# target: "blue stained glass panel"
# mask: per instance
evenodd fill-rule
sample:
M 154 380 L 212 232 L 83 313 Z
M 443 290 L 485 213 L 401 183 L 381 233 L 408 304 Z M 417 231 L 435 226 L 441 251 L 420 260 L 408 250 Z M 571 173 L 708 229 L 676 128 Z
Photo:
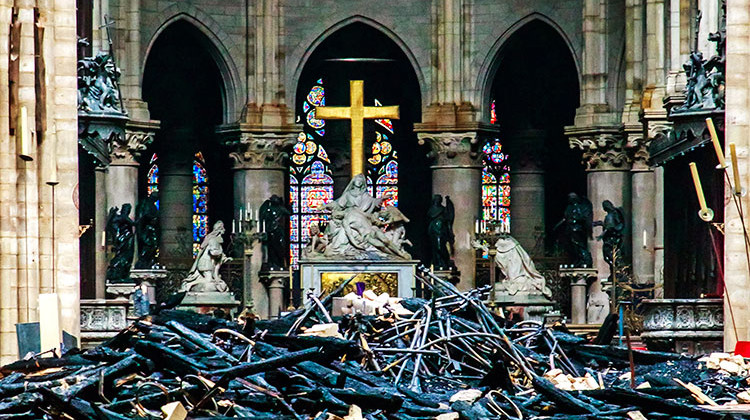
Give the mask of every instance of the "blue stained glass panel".
M 207 233 L 208 227 L 208 215 L 203 215 L 193 214 L 193 236 L 194 242 L 198 243 L 204 238 Z
M 206 171 L 202 164 L 198 161 L 194 161 L 193 170 L 193 178 L 195 183 L 203 183 L 207 182 L 207 176 Z
M 204 214 L 208 212 L 208 186 L 204 185 L 194 185 L 193 190 L 193 210 L 195 213 Z

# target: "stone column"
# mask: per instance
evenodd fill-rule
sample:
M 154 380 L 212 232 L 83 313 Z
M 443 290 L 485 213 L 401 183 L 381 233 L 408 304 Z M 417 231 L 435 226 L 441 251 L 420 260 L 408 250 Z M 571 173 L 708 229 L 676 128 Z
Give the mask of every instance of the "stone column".
M 106 244 L 101 244 L 105 234 L 108 212 L 106 200 L 101 200 L 96 201 L 95 216 L 95 233 L 96 237 L 95 268 L 95 295 L 96 299 L 106 299 L 106 274 L 108 263 L 106 252 Z M 98 166 L 95 170 L 95 192 L 106 192 L 106 169 Z
M 750 60 L 750 16 L 747 12 L 750 8 L 750 0 L 731 0 L 727 6 L 727 34 L 726 125 L 725 138 L 735 142 L 739 160 L 739 168 L 743 185 L 746 189 L 750 189 L 748 172 L 750 141 L 750 84 L 747 77 Z M 724 263 L 725 273 L 724 342 L 725 350 L 732 351 L 737 340 L 750 340 L 748 332 L 750 325 L 750 278 L 745 256 L 744 238 L 741 220 L 731 200 L 725 200 L 725 250 Z M 750 194 L 741 198 L 745 209 L 750 209 Z M 750 223 L 747 217 L 749 211 L 745 210 L 745 225 Z M 733 328 L 732 315 L 737 329 L 737 335 Z M 732 302 L 732 308 L 730 312 L 727 298 Z
M 480 149 L 481 144 L 479 131 L 469 131 L 465 132 L 419 132 L 418 136 L 420 144 L 429 143 L 432 150 L 430 156 L 435 160 L 432 169 L 432 192 L 444 196 L 450 196 L 457 210 L 453 227 L 455 238 L 454 260 L 457 268 L 461 273 L 458 287 L 463 290 L 475 287 L 475 278 L 476 252 L 471 245 L 475 222 L 480 217 L 481 199 L 481 177 L 482 169 Z
M 617 207 L 623 207 L 627 219 L 631 212 L 631 192 L 630 163 L 625 151 L 625 138 L 617 130 L 585 131 L 577 131 L 569 130 L 570 146 L 583 151 L 583 161 L 587 171 L 587 189 L 588 199 L 593 203 L 594 221 L 603 220 L 606 214 L 602 208 L 602 203 L 605 199 L 610 201 Z M 594 266 L 599 271 L 599 278 L 603 278 L 609 275 L 609 268 L 603 257 L 601 240 L 591 239 L 589 244 Z M 628 238 L 630 233 L 628 228 L 625 233 L 623 243 L 623 250 L 629 251 L 630 242 Z M 594 238 L 601 233 L 601 228 L 594 228 Z
M 510 182 L 512 199 L 510 204 L 511 218 L 511 233 L 528 252 L 532 253 L 536 246 L 539 232 L 545 232 L 545 195 L 544 172 L 542 160 L 546 132 L 542 130 L 531 129 L 508 135 L 506 144 L 511 165 Z
M 641 142 L 632 153 L 633 162 L 631 172 L 632 196 L 631 202 L 632 210 L 630 221 L 632 229 L 632 272 L 635 282 L 641 284 L 654 284 L 654 243 L 656 225 L 655 220 L 655 202 L 657 198 L 655 177 L 653 169 L 649 168 L 646 162 L 648 158 L 647 145 Z
M 116 207 L 121 210 L 124 204 L 131 205 L 130 217 L 135 219 L 135 210 L 138 200 L 138 172 L 139 164 L 137 160 L 142 152 L 153 140 L 153 131 L 130 130 L 126 129 L 115 133 L 108 139 L 109 155 L 109 163 L 104 168 L 96 170 L 96 194 L 104 196 L 104 200 L 97 200 L 96 217 L 96 233 L 99 235 L 96 239 L 95 265 L 96 271 L 95 289 L 97 298 L 105 298 L 107 285 L 106 272 L 109 263 L 106 245 L 102 247 L 101 236 L 106 229 L 107 218 L 110 209 Z M 107 162 L 102 162 L 103 166 Z
M 230 155 L 234 163 L 234 201 L 235 213 L 239 212 L 240 207 L 245 208 L 249 205 L 255 212 L 263 202 L 275 194 L 283 198 L 287 197 L 285 178 L 288 169 L 286 150 L 296 142 L 297 131 L 290 128 L 284 133 L 260 133 L 252 131 L 245 125 L 221 128 L 220 133 L 227 138 L 226 144 L 232 148 Z M 247 306 L 251 301 L 254 308 L 263 319 L 268 317 L 269 301 L 265 286 L 258 279 L 263 259 L 260 243 L 254 242 L 250 261 L 251 269 L 249 278 L 245 278 L 243 298 Z
M 192 231 L 192 220 L 193 206 L 192 189 L 193 185 L 192 174 L 193 149 L 188 147 L 173 147 L 165 153 L 160 154 L 159 194 L 160 206 L 159 214 L 161 227 L 160 263 L 170 269 L 188 269 L 193 262 L 192 245 L 193 240 Z M 185 138 L 186 133 L 165 133 L 167 138 L 164 144 L 193 144 Z

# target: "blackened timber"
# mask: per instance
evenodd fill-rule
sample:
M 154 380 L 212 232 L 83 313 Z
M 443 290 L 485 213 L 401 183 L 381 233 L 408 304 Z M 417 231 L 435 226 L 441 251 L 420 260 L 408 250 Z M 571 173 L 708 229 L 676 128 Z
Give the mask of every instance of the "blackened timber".
M 11 135 L 16 135 L 17 122 L 19 111 L 19 99 L 20 57 L 21 51 L 20 47 L 21 41 L 21 23 L 18 16 L 19 12 L 18 8 L 14 7 L 11 12 L 11 18 L 9 38 L 9 53 L 8 57 L 9 63 L 8 72 L 9 94 L 9 127 Z
M 203 370 L 208 367 L 190 357 L 161 344 L 144 341 L 138 341 L 135 345 L 136 352 L 164 367 L 177 373 L 199 374 Z
M 45 29 L 41 21 L 40 11 L 38 7 L 34 7 L 34 50 L 35 104 L 35 129 L 37 137 L 37 143 L 42 145 L 47 125 L 46 120 L 47 116 L 46 112 L 47 108 L 46 103 L 46 66 L 44 56 L 44 33 Z
M 166 323 L 167 327 L 193 343 L 206 350 L 214 351 L 219 356 L 231 362 L 238 362 L 237 358 L 222 349 L 199 335 L 199 334 L 189 329 L 177 321 L 172 320 Z
M 204 373 L 216 377 L 220 377 L 215 386 L 225 386 L 232 379 L 236 377 L 246 376 L 287 366 L 291 366 L 301 362 L 318 358 L 322 355 L 316 347 L 306 349 L 270 358 L 260 362 L 254 362 L 244 363 L 228 368 Z

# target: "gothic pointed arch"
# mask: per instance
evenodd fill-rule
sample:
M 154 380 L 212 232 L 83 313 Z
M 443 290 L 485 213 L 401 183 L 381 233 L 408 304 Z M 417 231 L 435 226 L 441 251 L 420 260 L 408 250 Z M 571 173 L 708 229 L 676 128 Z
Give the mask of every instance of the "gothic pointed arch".
M 543 15 L 533 14 L 521 20 L 502 35 L 495 44 L 493 56 L 485 59 L 485 79 L 479 81 L 483 92 L 482 115 L 486 121 L 498 126 L 499 137 L 491 140 L 485 145 L 484 173 L 482 186 L 483 216 L 485 220 L 497 220 L 510 225 L 510 231 L 532 255 L 541 255 L 552 252 L 557 238 L 553 228 L 562 215 L 568 193 L 586 194 L 585 170 L 580 163 L 580 152 L 570 150 L 563 127 L 573 124 L 576 110 L 580 102 L 579 73 L 576 58 L 570 43 L 559 27 Z
M 567 49 L 573 61 L 578 85 L 582 83 L 579 59 L 580 51 L 575 46 L 570 37 L 566 32 L 556 21 L 542 13 L 534 12 L 525 16 L 517 21 L 496 38 L 496 39 L 479 65 L 478 77 L 476 83 L 476 89 L 483 104 L 488 103 L 491 99 L 491 89 L 499 68 L 500 64 L 499 60 L 503 57 L 503 49 L 507 47 L 509 40 L 513 37 L 516 32 L 530 24 L 537 25 L 541 23 L 545 25 L 559 36 L 559 40 L 563 42 Z M 483 109 L 483 119 L 489 121 L 490 117 L 488 113 Z
M 420 85 L 413 61 L 396 41 L 370 23 L 359 19 L 342 25 L 318 41 L 296 73 L 297 85 L 294 108 L 299 122 L 305 127 L 292 151 L 289 172 L 289 201 L 293 213 L 290 220 L 291 258 L 294 266 L 304 245 L 308 240 L 312 223 L 325 224 L 328 216 L 325 211 L 318 211 L 319 203 L 329 201 L 343 190 L 350 176 L 349 122 L 317 119 L 315 106 L 349 106 L 349 80 L 364 80 L 364 103 L 369 106 L 396 105 L 400 107 L 400 120 L 384 119 L 366 120 L 364 126 L 365 174 L 372 195 L 388 197 L 388 204 L 397 205 L 412 221 L 406 233 L 416 239 L 427 228 L 420 223 L 429 201 L 429 169 L 425 155 L 413 131 L 413 123 L 419 121 L 421 116 Z M 421 239 L 412 242 L 423 243 Z
M 397 33 L 387 26 L 371 18 L 361 15 L 353 15 L 335 23 L 323 31 L 307 46 L 299 45 L 290 55 L 297 64 L 294 72 L 289 75 L 293 81 L 298 81 L 311 58 L 318 49 L 330 36 L 351 25 L 356 25 L 361 24 L 376 30 L 388 40 L 397 46 L 408 61 L 414 74 L 415 74 L 419 88 L 421 100 L 426 104 L 428 99 L 426 95 L 429 93 L 421 66 L 416 56 L 406 42 Z
M 232 177 L 228 151 L 216 134 L 216 127 L 226 121 L 226 82 L 220 63 L 216 61 L 214 48 L 205 35 L 192 23 L 184 19 L 178 19 L 164 27 L 150 47 L 144 70 L 142 95 L 149 107 L 150 115 L 161 122 L 150 149 L 144 155 L 144 160 L 158 156 L 158 161 L 141 161 L 140 176 L 141 198 L 146 196 L 158 189 L 162 240 L 160 247 L 161 263 L 172 267 L 189 266 L 196 249 L 212 224 L 221 219 L 227 223 L 232 219 L 232 185 L 225 180 Z
M 150 37 L 144 51 L 144 58 L 141 73 L 142 77 L 141 86 L 143 86 L 147 62 L 155 44 L 162 34 L 175 24 L 188 24 L 203 36 L 196 38 L 213 59 L 221 75 L 222 85 L 222 95 L 224 112 L 222 116 L 222 123 L 231 123 L 237 120 L 244 105 L 243 82 L 238 69 L 232 58 L 241 54 L 235 46 L 227 46 L 222 40 L 232 39 L 222 30 L 221 25 L 208 14 L 195 7 L 182 2 L 178 2 L 160 14 L 161 23 Z

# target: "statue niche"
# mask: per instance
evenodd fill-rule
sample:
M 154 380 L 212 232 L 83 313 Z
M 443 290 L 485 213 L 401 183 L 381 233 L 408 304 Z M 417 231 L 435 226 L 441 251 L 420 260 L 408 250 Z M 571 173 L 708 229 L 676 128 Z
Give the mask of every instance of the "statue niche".
M 411 244 L 405 237 L 405 224 L 410 221 L 397 208 L 390 206 L 382 208 L 382 204 L 388 197 L 373 198 L 368 192 L 365 177 L 361 173 L 352 179 L 340 197 L 326 204 L 323 208 L 331 211 L 331 218 L 322 235 L 316 225 L 317 233 L 311 231 L 314 242 L 303 250 L 303 258 L 308 259 L 365 260 L 411 259 L 411 255 L 403 247 Z

